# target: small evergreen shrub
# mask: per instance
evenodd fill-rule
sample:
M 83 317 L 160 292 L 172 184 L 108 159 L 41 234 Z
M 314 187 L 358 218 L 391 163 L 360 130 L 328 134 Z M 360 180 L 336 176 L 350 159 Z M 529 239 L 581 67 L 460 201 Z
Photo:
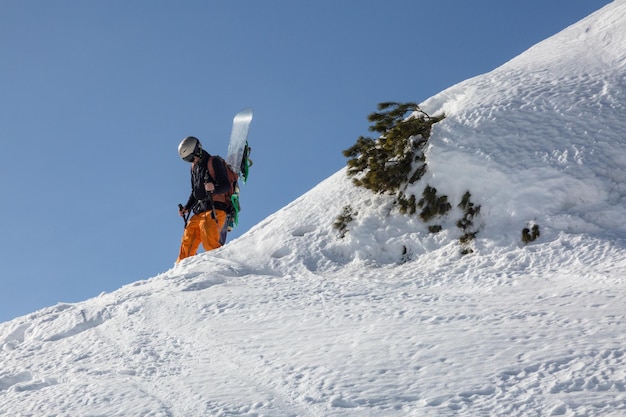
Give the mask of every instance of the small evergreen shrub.
M 429 225 L 428 228 L 429 232 L 434 234 L 438 233 L 442 230 L 442 226 L 440 225 Z
M 407 199 L 404 193 L 399 193 L 396 199 L 399 206 L 399 211 L 404 214 L 412 215 L 416 213 L 417 209 L 416 199 L 415 195 L 412 195 Z
M 354 212 L 353 208 L 349 205 L 344 206 L 341 214 L 337 217 L 335 222 L 333 225 L 334 228 L 339 231 L 339 237 L 343 239 L 348 231 L 348 224 L 353 221 L 358 214 L 357 212 Z
M 437 196 L 437 192 L 436 188 L 427 185 L 423 191 L 422 198 L 418 201 L 417 206 L 422 209 L 419 215 L 424 222 L 428 222 L 435 217 L 445 215 L 452 207 L 448 200 L 447 196 Z
M 403 245 L 402 256 L 401 254 L 400 263 L 403 264 L 404 264 L 410 261 L 412 257 L 411 250 L 410 252 L 406 245 Z
M 463 211 L 463 216 L 456 223 L 457 227 L 460 228 L 463 233 L 459 240 L 461 247 L 461 253 L 465 255 L 473 252 L 471 245 L 479 231 L 479 227 L 474 226 L 474 218 L 480 214 L 481 205 L 475 205 L 471 200 L 471 193 L 467 190 L 458 206 Z
M 408 199 L 404 193 L 399 193 L 396 198 L 399 206 L 399 211 L 404 214 L 414 215 L 418 209 L 421 209 L 419 217 L 426 223 L 436 217 L 445 215 L 452 207 L 448 200 L 448 196 L 437 196 L 437 190 L 433 187 L 427 185 L 422 194 L 422 198 L 417 202 L 415 195 L 411 194 Z M 437 233 L 442 230 L 442 226 L 430 225 L 428 229 L 430 233 Z
M 527 244 L 534 241 L 540 237 L 540 234 L 539 225 L 535 224 L 530 228 L 527 227 L 522 230 L 522 243 Z

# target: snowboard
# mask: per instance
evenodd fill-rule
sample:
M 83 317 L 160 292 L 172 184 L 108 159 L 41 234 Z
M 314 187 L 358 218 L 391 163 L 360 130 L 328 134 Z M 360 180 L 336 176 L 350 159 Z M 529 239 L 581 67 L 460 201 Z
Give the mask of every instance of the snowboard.
M 234 116 L 232 129 L 227 152 L 226 161 L 229 166 L 237 173 L 244 183 L 247 182 L 249 162 L 248 158 L 250 149 L 247 142 L 248 133 L 253 116 L 253 111 L 250 107 L 242 110 Z
M 250 108 L 246 108 L 235 115 L 233 122 L 227 153 L 225 160 L 230 169 L 235 172 L 242 181 L 246 183 L 248 176 L 248 169 L 251 164 L 249 157 L 250 151 L 247 140 L 249 130 L 253 115 L 253 110 Z M 238 222 L 240 208 L 239 197 L 239 189 L 237 185 L 235 192 L 231 197 L 233 211 L 228 214 L 227 220 L 220 233 L 220 244 L 225 244 L 227 235 Z

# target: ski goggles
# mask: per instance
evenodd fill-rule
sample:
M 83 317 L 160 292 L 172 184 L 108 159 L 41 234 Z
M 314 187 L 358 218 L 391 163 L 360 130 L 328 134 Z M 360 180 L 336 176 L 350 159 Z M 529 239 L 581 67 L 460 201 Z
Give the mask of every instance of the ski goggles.
M 194 161 L 195 156 L 193 153 L 183 158 L 184 161 L 191 163 Z

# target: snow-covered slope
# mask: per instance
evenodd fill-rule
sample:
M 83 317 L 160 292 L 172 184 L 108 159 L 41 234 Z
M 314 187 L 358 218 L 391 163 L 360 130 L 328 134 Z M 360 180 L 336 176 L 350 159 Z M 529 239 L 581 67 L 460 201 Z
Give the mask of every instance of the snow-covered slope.
M 533 221 L 555 232 L 561 231 L 603 233 L 607 231 L 626 232 L 626 149 L 624 108 L 626 88 L 626 32 L 624 28 L 624 4 L 620 0 L 573 26 L 539 44 L 487 75 L 474 78 L 459 84 L 428 100 L 423 107 L 431 112 L 443 111 L 450 117 L 440 124 L 430 156 L 434 186 L 458 193 L 470 188 L 491 219 L 486 225 L 485 234 L 494 239 L 503 233 L 517 235 L 526 221 Z M 452 163 L 460 168 L 450 170 Z
M 451 214 L 445 232 L 431 235 L 417 218 L 398 215 L 387 198 L 354 188 L 342 170 L 226 247 L 188 260 L 158 276 L 81 303 L 61 304 L 0 324 L 0 415 L 13 416 L 496 416 L 626 416 L 626 288 L 626 142 L 624 138 L 625 80 L 626 0 L 613 3 L 488 74 L 465 81 L 429 99 L 423 106 L 430 114 L 444 111 L 448 118 L 436 125 L 428 152 L 429 170 L 415 191 L 429 182 L 456 202 L 467 189 L 482 207 L 482 226 L 473 254 L 461 257 Z M 347 203 L 360 213 L 342 240 L 331 224 Z M 541 226 L 541 238 L 526 246 L 520 244 L 520 230 L 531 221 Z

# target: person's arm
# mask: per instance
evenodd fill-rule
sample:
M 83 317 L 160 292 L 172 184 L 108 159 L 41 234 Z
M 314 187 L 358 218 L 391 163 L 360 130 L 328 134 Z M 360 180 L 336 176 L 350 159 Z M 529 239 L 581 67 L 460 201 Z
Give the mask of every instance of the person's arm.
M 197 200 L 194 195 L 193 190 L 193 180 L 191 180 L 192 191 L 191 192 L 187 202 L 184 207 L 184 208 L 187 212 L 191 211 L 197 202 Z
M 213 170 L 215 174 L 214 182 L 215 188 L 212 192 L 214 194 L 222 194 L 226 193 L 230 191 L 230 186 L 228 176 L 225 165 L 220 158 L 212 158 Z

